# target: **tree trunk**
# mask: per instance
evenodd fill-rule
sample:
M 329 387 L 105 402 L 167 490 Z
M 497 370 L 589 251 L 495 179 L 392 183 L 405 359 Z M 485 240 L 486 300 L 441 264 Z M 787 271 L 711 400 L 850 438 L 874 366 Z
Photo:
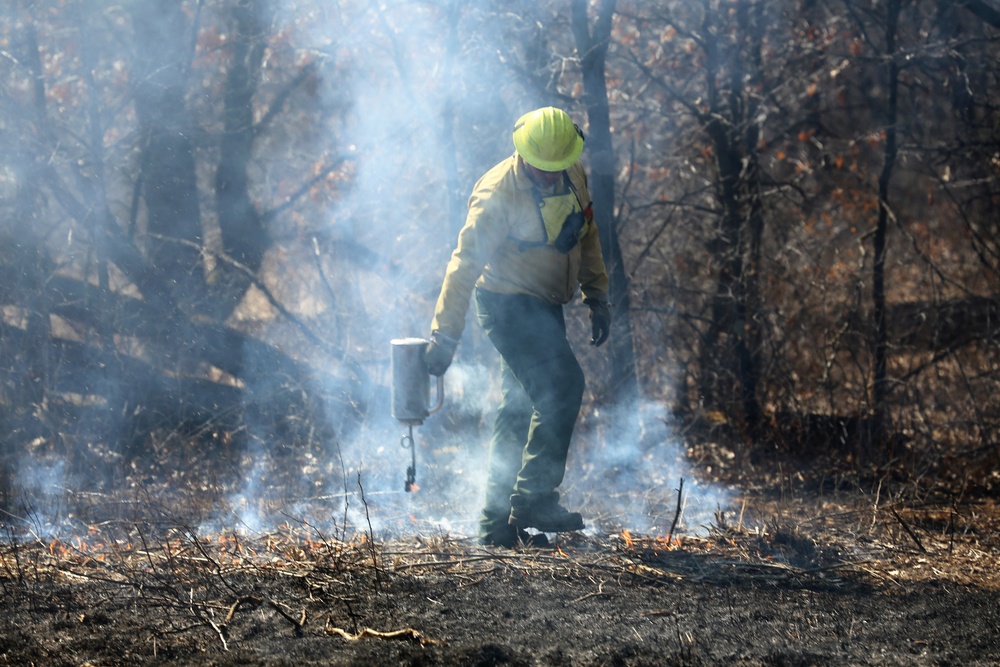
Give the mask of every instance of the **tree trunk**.
M 896 33 L 901 7 L 901 0 L 890 0 L 887 5 L 886 26 L 886 84 L 889 89 L 885 117 L 885 143 L 882 168 L 878 182 L 878 192 L 879 206 L 875 232 L 873 238 L 874 261 L 872 272 L 872 297 L 875 332 L 873 347 L 873 388 L 869 439 L 862 454 L 869 458 L 880 455 L 886 432 L 888 383 L 887 372 L 888 344 L 886 313 L 885 266 L 887 236 L 889 220 L 889 187 L 897 155 L 897 135 L 899 67 L 895 60 L 896 48 Z
M 186 106 L 184 97 L 191 28 L 181 5 L 173 0 L 155 0 L 154 7 L 148 7 L 146 2 L 134 12 L 137 62 L 136 107 L 141 132 L 147 139 L 143 149 L 142 164 L 148 235 L 147 254 L 151 266 L 159 276 L 158 287 L 168 293 L 174 301 L 192 308 L 205 293 L 201 255 L 198 249 L 202 244 L 202 227 L 195 166 L 193 137 L 194 123 Z M 163 334 L 177 339 L 177 331 L 169 331 Z M 181 332 L 180 341 L 189 338 Z
M 614 313 L 611 336 L 609 342 L 611 364 L 609 400 L 626 404 L 638 397 L 638 385 L 636 373 L 630 311 L 629 281 L 621 252 L 615 214 L 614 154 L 611 135 L 607 85 L 605 77 L 605 64 L 616 0 L 601 0 L 597 19 L 592 32 L 587 17 L 587 1 L 573 0 L 573 28 L 578 51 L 581 55 L 585 98 L 587 104 L 589 124 L 588 148 L 591 156 L 591 191 L 604 257 L 610 280 L 610 297 Z
M 255 133 L 253 110 L 265 44 L 261 34 L 265 26 L 260 0 L 241 0 L 232 6 L 233 38 L 231 42 L 223 93 L 223 134 L 220 144 L 219 162 L 215 176 L 215 202 L 224 253 L 254 273 L 260 269 L 269 244 L 269 238 L 261 215 L 250 198 L 248 168 L 251 162 Z M 238 305 L 249 286 L 247 275 L 220 264 L 215 270 L 212 290 L 213 316 L 223 321 Z
M 707 42 L 708 112 L 701 117 L 715 153 L 718 170 L 717 196 L 721 209 L 716 237 L 709 243 L 709 250 L 719 267 L 715 293 L 712 300 L 712 315 L 702 357 L 703 391 L 711 407 L 720 407 L 725 414 L 738 410 L 743 436 L 751 440 L 759 436 L 762 416 L 758 398 L 760 333 L 757 324 L 759 304 L 759 250 L 763 228 L 763 215 L 760 201 L 756 153 L 758 141 L 753 100 L 744 89 L 745 61 L 750 62 L 749 80 L 756 80 L 759 75 L 760 57 L 759 37 L 746 3 L 739 3 L 737 16 L 739 41 L 729 53 L 714 42 Z M 721 88 L 716 76 L 728 69 L 730 75 Z M 733 400 L 734 406 L 714 405 L 720 398 L 726 403 Z M 730 387 L 734 388 L 736 395 L 729 399 Z M 714 365 L 722 374 L 710 373 Z

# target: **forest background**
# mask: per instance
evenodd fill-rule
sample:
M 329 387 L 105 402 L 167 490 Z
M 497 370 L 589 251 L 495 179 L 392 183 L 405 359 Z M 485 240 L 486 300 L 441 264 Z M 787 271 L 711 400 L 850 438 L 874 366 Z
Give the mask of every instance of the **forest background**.
M 342 525 L 390 530 L 421 522 L 419 496 L 447 504 L 432 525 L 462 531 L 474 520 L 486 437 L 496 402 L 496 355 L 476 325 L 468 326 L 447 381 L 447 408 L 428 419 L 415 444 L 424 494 L 402 494 L 403 469 L 411 462 L 389 413 L 389 340 L 426 334 L 438 289 L 475 179 L 512 151 L 510 130 L 522 112 L 548 104 L 566 108 L 587 134 L 586 164 L 611 281 L 615 318 L 609 345 L 588 347 L 587 309 L 578 300 L 568 307 L 570 335 L 587 373 L 588 386 L 573 464 L 592 487 L 642 491 L 635 515 L 614 519 L 632 528 L 655 529 L 650 507 L 670 507 L 678 477 L 703 475 L 733 484 L 756 465 L 803 471 L 816 459 L 862 483 L 945 484 L 955 495 L 995 490 L 998 480 L 1000 265 L 1000 125 L 997 114 L 1000 11 L 985 0 L 390 1 L 232 0 L 19 0 L 0 10 L 0 501 L 6 524 L 56 532 L 108 496 L 138 498 L 164 483 L 171 498 L 193 487 L 219 496 L 200 518 L 265 528 L 271 511 L 318 502 Z M 700 493 L 709 511 L 726 497 L 705 483 Z

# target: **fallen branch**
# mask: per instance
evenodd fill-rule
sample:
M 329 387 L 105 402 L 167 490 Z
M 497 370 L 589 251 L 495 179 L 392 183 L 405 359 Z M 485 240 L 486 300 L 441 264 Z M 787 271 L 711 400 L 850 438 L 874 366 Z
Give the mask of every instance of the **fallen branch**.
M 366 637 L 391 640 L 404 640 L 418 643 L 422 646 L 431 645 L 444 645 L 446 642 L 439 640 L 430 639 L 418 631 L 412 628 L 386 632 L 374 630 L 370 628 L 365 628 L 355 634 L 350 633 L 343 629 L 331 626 L 328 619 L 327 627 L 325 629 L 326 634 L 336 635 L 350 641 L 357 641 Z

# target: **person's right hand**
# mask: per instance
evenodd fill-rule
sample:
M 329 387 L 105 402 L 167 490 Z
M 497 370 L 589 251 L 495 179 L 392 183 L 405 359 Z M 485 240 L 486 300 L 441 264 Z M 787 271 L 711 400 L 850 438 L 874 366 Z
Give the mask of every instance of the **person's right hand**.
M 424 362 L 430 375 L 437 376 L 443 375 L 451 364 L 457 345 L 456 340 L 440 332 L 433 332 L 424 352 Z

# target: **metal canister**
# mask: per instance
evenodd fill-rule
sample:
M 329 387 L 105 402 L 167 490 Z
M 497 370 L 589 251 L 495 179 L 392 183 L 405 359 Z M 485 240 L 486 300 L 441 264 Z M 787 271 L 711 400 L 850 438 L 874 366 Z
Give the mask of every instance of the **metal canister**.
M 424 363 L 423 354 L 428 341 L 422 338 L 402 338 L 391 340 L 392 407 L 392 417 L 405 424 L 418 425 L 431 414 L 439 410 L 443 403 L 443 377 L 438 377 L 436 405 L 430 406 L 430 376 Z

